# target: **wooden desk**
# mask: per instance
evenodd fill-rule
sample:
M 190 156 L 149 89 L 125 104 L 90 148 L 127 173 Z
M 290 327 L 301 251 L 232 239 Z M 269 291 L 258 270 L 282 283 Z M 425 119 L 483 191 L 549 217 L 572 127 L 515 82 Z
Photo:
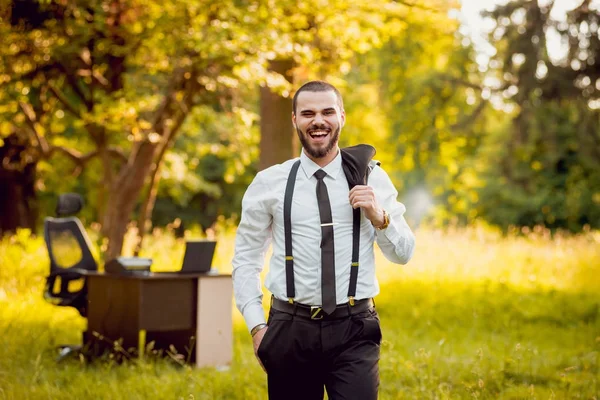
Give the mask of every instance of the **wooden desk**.
M 181 274 L 175 273 L 119 274 L 91 273 L 87 275 L 88 295 L 88 325 L 86 336 L 97 343 L 107 344 L 122 338 L 122 346 L 125 350 L 134 349 L 144 349 L 145 345 L 153 340 L 155 349 L 168 350 L 171 346 L 199 367 L 206 366 L 222 367 L 230 365 L 232 357 L 232 290 L 231 275 L 221 274 Z M 105 337 L 100 341 L 94 340 L 94 332 Z

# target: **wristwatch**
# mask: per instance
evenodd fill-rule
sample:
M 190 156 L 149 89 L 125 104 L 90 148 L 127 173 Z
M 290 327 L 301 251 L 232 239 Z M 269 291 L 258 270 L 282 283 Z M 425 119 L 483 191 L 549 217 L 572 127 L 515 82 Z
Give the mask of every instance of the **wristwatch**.
M 268 325 L 266 323 L 262 323 L 257 325 L 253 328 L 252 329 L 250 333 L 252 337 L 254 337 L 256 333 L 257 333 L 264 328 L 266 328 Z
M 390 222 L 390 220 L 389 215 L 385 209 L 383 211 L 383 215 L 384 221 L 382 225 L 375 228 L 378 230 L 382 230 L 387 228 Z

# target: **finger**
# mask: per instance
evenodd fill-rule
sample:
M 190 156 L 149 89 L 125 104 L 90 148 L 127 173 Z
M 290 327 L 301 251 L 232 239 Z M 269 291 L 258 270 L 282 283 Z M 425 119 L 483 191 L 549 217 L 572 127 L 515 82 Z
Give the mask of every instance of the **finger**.
M 350 199 L 354 199 L 362 197 L 371 197 L 371 198 L 375 197 L 374 192 L 369 190 L 360 190 L 362 191 L 357 191 L 350 194 L 349 197 Z
M 351 205 L 354 209 L 358 208 L 369 209 L 374 207 L 372 203 L 367 201 L 358 201 L 351 204 Z
M 363 198 L 358 198 L 360 199 L 355 199 L 349 203 L 354 207 L 358 207 L 356 206 L 365 207 L 374 206 L 374 204 L 373 199 Z
M 365 202 L 369 202 L 374 204 L 374 196 L 367 194 L 365 195 L 361 195 L 353 196 L 350 200 L 351 205 L 355 205 L 359 202 L 363 203 Z
M 374 191 L 369 187 L 364 187 L 355 191 L 356 187 L 349 192 L 349 198 L 352 199 L 362 196 L 370 196 L 374 197 Z
M 373 188 L 369 186 L 361 185 L 356 185 L 358 186 L 354 186 L 350 191 L 351 195 L 353 193 L 369 191 L 373 192 Z
M 364 193 L 360 192 L 362 193 L 358 193 L 352 196 L 352 199 L 356 200 L 365 199 L 373 199 L 375 198 L 374 194 L 369 192 Z
M 371 202 L 358 202 L 353 205 L 353 208 L 360 208 L 366 211 L 369 211 L 376 208 L 375 207 Z
M 368 189 L 372 189 L 373 188 L 367 185 L 356 185 L 350 190 L 353 191 Z

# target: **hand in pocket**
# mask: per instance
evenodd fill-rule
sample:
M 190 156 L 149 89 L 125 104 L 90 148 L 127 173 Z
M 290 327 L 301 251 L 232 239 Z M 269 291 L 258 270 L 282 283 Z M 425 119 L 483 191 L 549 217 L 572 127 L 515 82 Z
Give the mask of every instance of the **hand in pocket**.
M 254 353 L 262 369 L 266 372 L 266 370 L 259 356 L 258 355 L 258 350 L 265 335 L 269 327 L 265 327 L 259 331 L 254 335 L 253 340 Z

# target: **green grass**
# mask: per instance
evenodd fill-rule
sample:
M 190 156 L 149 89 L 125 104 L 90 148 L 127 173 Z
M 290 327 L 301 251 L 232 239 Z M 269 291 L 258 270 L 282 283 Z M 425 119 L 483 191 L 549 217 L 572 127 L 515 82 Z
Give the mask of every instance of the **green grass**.
M 478 228 L 464 230 L 444 231 L 423 230 L 417 233 L 418 246 L 415 258 L 406 266 L 392 265 L 378 255 L 378 274 L 381 284 L 381 294 L 376 300 L 383 331 L 380 399 L 598 399 L 600 395 L 600 232 L 589 232 L 583 235 L 550 237 L 544 230 L 517 237 L 506 237 Z M 52 306 L 41 299 L 43 280 L 48 264 L 42 239 L 20 232 L 19 236 L 0 241 L 0 399 L 266 399 L 266 378 L 253 356 L 250 338 L 238 312 L 234 310 L 234 359 L 230 370 L 222 372 L 210 369 L 200 370 L 155 357 L 118 364 L 108 358 L 90 364 L 74 359 L 56 363 L 54 346 L 63 343 L 78 343 L 86 322 L 73 310 Z M 148 253 L 161 265 L 177 264 L 182 255 L 183 243 L 165 232 L 158 231 L 148 239 Z M 233 246 L 231 234 L 219 239 L 216 261 L 223 271 L 228 271 Z

